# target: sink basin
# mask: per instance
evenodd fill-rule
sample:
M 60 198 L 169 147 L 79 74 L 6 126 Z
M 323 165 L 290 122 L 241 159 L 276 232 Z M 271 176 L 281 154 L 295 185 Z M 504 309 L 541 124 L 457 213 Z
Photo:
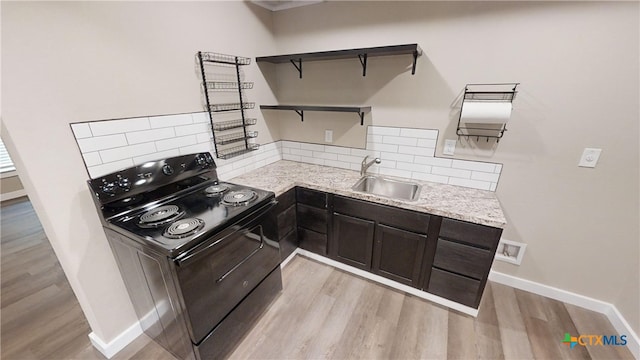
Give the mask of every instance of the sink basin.
M 377 176 L 363 176 L 352 188 L 352 190 L 367 193 L 378 195 L 394 199 L 399 199 L 411 201 L 415 201 L 418 200 L 420 194 L 421 186 L 415 183 L 389 179 Z

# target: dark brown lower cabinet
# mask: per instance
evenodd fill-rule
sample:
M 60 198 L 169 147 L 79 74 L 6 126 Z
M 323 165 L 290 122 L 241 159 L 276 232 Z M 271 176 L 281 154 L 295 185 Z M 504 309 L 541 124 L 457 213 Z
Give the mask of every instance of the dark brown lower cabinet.
M 427 242 L 427 235 L 412 232 L 380 224 L 375 227 L 375 236 L 374 259 L 372 269 L 374 273 L 413 287 L 419 287 L 420 281 L 421 270 Z
M 333 213 L 333 236 L 329 255 L 333 258 L 347 264 L 361 269 L 370 270 L 372 263 L 372 257 L 375 222 L 337 213 Z
M 430 293 L 446 298 L 465 305 L 476 308 L 478 307 L 479 299 L 481 292 L 479 295 L 480 287 L 480 281 L 478 280 L 435 268 L 433 268 L 431 272 L 431 276 L 428 288 L 426 290 Z
M 296 205 L 295 190 L 292 189 L 277 197 L 277 204 L 273 209 L 268 219 L 273 225 L 265 227 L 269 230 L 275 230 L 276 233 L 266 235 L 270 238 L 277 240 L 280 246 L 280 252 L 282 260 L 286 259 L 298 246 L 296 210 Z
M 328 213 L 329 203 L 329 194 L 320 191 L 296 187 L 297 210 L 296 213 L 297 221 L 299 246 L 303 249 L 316 253 L 320 255 L 327 256 L 327 252 L 328 230 L 330 226 L 330 221 Z

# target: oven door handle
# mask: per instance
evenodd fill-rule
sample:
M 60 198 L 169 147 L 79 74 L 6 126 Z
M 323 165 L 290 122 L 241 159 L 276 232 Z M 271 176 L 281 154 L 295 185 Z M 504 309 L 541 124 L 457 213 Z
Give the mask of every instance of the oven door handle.
M 241 266 L 264 247 L 264 242 L 261 242 L 260 246 L 253 251 L 242 260 L 216 280 L 216 284 L 221 282 L 234 271 Z
M 231 237 L 237 235 L 237 229 L 223 236 L 212 241 L 206 245 L 198 247 L 191 252 L 184 253 L 182 257 L 177 258 L 173 261 L 179 266 L 185 266 L 199 258 L 206 253 L 213 249 L 217 245 Z M 256 224 L 260 223 L 268 213 L 278 202 L 274 200 L 273 201 L 265 205 L 260 209 L 250 214 L 238 223 L 242 228 L 251 228 Z M 233 229 L 236 225 L 231 226 Z M 263 243 L 259 246 L 262 247 Z

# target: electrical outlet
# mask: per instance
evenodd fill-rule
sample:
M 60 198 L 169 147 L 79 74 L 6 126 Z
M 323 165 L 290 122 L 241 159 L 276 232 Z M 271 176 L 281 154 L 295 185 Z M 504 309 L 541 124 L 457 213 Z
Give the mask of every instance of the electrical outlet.
M 331 130 L 325 130 L 325 142 L 330 143 L 334 142 L 333 141 L 333 131 Z
M 445 142 L 443 150 L 443 155 L 454 155 L 456 146 L 457 140 L 446 139 Z
M 497 247 L 495 255 L 495 259 L 501 261 L 511 263 L 516 265 L 520 265 L 522 261 L 527 245 L 523 243 L 512 241 L 501 238 Z
M 601 153 L 602 149 L 596 148 L 585 148 L 579 162 L 578 166 L 581 167 L 595 168 L 598 160 Z

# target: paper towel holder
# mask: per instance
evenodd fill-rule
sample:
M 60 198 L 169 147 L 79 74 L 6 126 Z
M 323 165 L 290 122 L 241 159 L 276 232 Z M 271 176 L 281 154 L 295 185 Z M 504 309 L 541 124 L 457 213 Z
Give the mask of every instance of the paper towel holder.
M 477 141 L 482 137 L 488 142 L 490 138 L 495 138 L 497 143 L 502 138 L 506 130 L 506 121 L 500 124 L 494 123 L 490 124 L 478 123 L 465 123 L 462 117 L 463 109 L 465 101 L 493 103 L 503 103 L 505 102 L 512 103 L 517 92 L 516 88 L 521 83 L 489 83 L 485 84 L 468 84 L 465 86 L 456 133 L 458 137 L 463 136 L 468 137 L 476 137 Z

